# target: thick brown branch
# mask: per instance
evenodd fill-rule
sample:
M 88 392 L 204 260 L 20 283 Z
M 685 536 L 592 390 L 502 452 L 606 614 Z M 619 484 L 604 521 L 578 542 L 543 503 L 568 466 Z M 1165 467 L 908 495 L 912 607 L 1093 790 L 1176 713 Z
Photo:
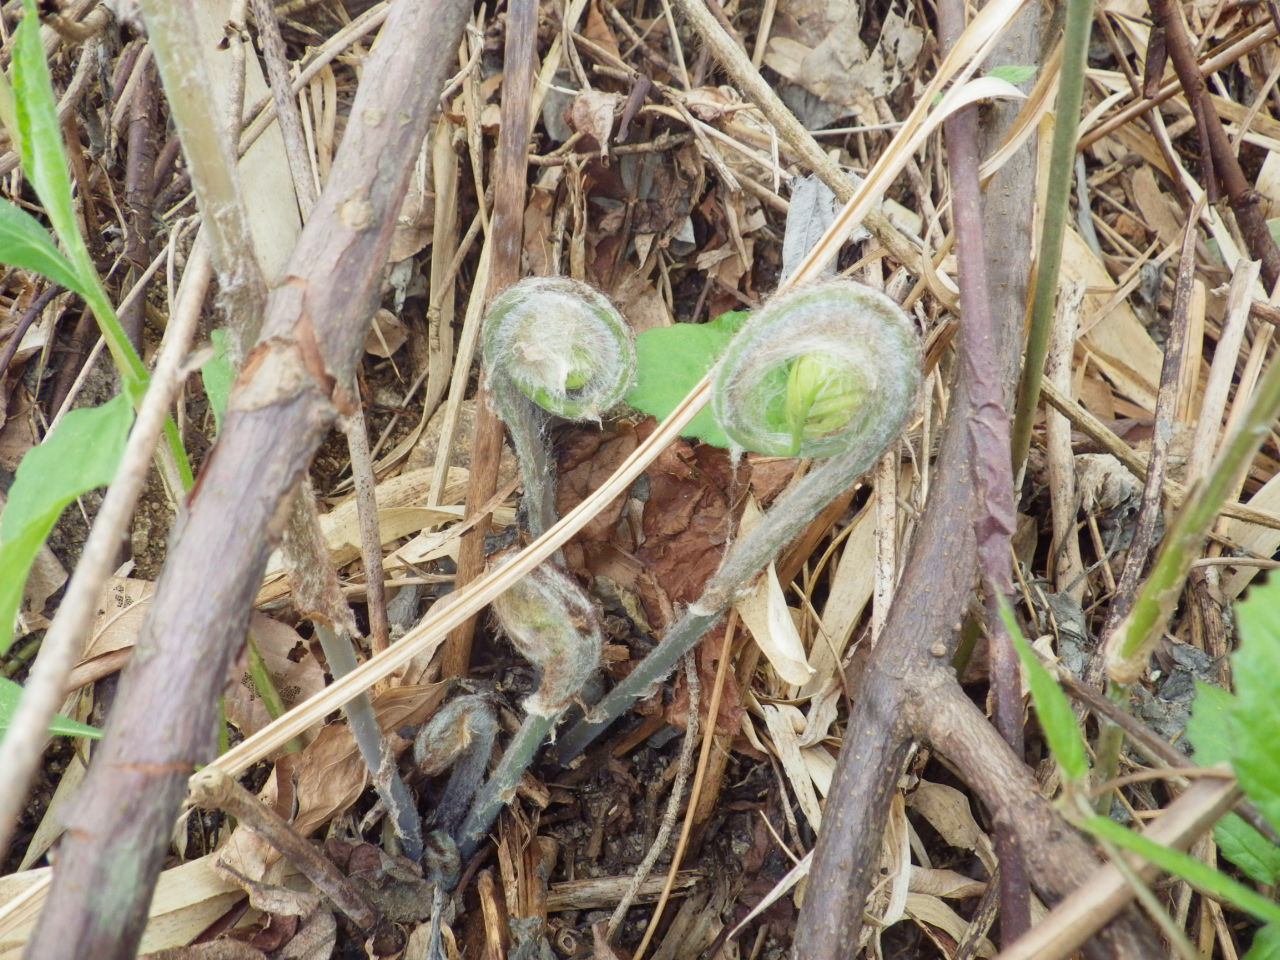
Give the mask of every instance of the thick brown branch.
M 1150 5 L 1154 21 L 1165 29 L 1168 53 L 1197 121 L 1197 128 L 1206 142 L 1201 143 L 1202 157 L 1211 160 L 1212 170 L 1206 172 L 1206 180 L 1216 177 L 1226 195 L 1251 257 L 1261 261 L 1263 280 L 1268 290 L 1273 289 L 1280 278 L 1280 250 L 1272 238 L 1255 189 L 1246 178 L 1211 99 L 1178 7 L 1170 0 L 1151 0 Z M 1214 182 L 1206 182 L 1211 199 L 1216 191 Z
M 513 0 L 508 9 L 501 124 L 495 168 L 494 208 L 489 242 L 494 245 L 488 294 L 492 297 L 520 279 L 529 138 L 531 126 L 530 103 L 536 52 L 537 0 Z M 494 495 L 503 440 L 502 424 L 490 407 L 487 390 L 482 387 L 478 395 L 467 502 L 469 518 Z M 484 538 L 489 526 L 486 518 L 463 537 L 460 547 L 456 585 L 459 589 L 481 573 L 484 566 Z M 441 658 L 443 676 L 464 676 L 468 673 L 474 618 L 451 632 Z
M 218 699 L 232 654 L 241 642 L 269 549 L 269 534 L 283 521 L 282 509 L 336 411 L 351 401 L 341 386 L 352 382 L 407 179 L 420 149 L 469 7 L 454 0 L 398 3 L 365 70 L 329 183 L 290 260 L 288 281 L 270 297 L 263 332 L 232 392 L 224 431 L 179 522 L 148 618 L 75 810 L 70 811 L 51 896 L 26 955 L 47 960 L 93 957 L 109 960 L 134 956 L 173 822 L 192 770 L 212 757 Z

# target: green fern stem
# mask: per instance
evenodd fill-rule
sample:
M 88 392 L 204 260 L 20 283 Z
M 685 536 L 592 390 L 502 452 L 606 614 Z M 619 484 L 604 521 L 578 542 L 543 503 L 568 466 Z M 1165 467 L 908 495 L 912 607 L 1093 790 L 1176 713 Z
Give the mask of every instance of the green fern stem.
M 700 597 L 669 629 L 658 646 L 558 742 L 557 757 L 563 764 L 577 755 L 637 700 L 670 675 L 678 660 L 721 618 L 771 560 L 832 500 L 864 473 L 903 432 L 915 403 L 921 376 L 921 345 L 912 323 L 898 305 L 884 295 L 851 281 L 836 280 L 792 291 L 769 302 L 734 338 L 715 371 L 712 401 L 714 414 L 736 448 L 774 454 L 829 457 L 767 511 L 755 529 L 734 543 Z

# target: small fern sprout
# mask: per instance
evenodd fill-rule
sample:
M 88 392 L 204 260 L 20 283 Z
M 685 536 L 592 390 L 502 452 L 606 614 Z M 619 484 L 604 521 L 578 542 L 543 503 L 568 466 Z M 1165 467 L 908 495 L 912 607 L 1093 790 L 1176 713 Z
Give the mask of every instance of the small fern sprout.
M 713 378 L 713 413 L 735 447 L 775 455 L 828 456 L 773 505 L 749 534 L 734 542 L 700 596 L 668 630 L 659 645 L 558 742 L 557 754 L 561 763 L 571 760 L 650 688 L 667 677 L 680 659 L 724 614 L 775 556 L 831 501 L 871 467 L 905 429 L 919 390 L 922 363 L 919 339 L 908 316 L 888 297 L 849 280 L 835 280 L 801 288 L 773 299 L 744 324 L 723 355 Z
M 491 304 L 485 324 L 484 355 L 491 377 L 500 370 L 524 395 L 548 412 L 570 420 L 596 420 L 621 402 L 634 377 L 636 359 L 632 330 L 607 298 L 586 284 L 564 277 L 537 277 L 524 279 L 506 290 Z
M 464 860 L 479 846 L 501 808 L 514 797 L 516 786 L 561 714 L 580 693 L 585 683 L 599 666 L 603 648 L 603 635 L 597 611 L 586 593 L 571 577 L 547 563 L 516 583 L 491 605 L 499 623 L 519 651 L 540 669 L 539 687 L 522 703 L 527 714 L 491 777 L 477 795 L 456 839 Z
M 771 301 L 746 323 L 741 334 L 730 343 L 718 367 L 712 396 L 713 414 L 734 444 L 749 451 L 779 456 L 829 457 L 846 452 L 852 444 L 882 450 L 899 435 L 912 405 L 919 378 L 918 340 L 913 326 L 897 304 L 883 294 L 850 280 L 836 280 L 805 287 Z M 914 376 L 902 369 L 901 359 L 913 364 Z
M 544 564 L 522 579 L 493 602 L 492 608 L 503 630 L 524 657 L 539 667 L 541 676 L 538 689 L 523 702 L 527 713 L 556 717 L 569 705 L 600 664 L 603 636 L 596 608 L 584 591 L 571 577 L 554 566 Z
M 427 776 L 436 776 L 449 767 L 453 767 L 449 780 L 429 820 L 432 825 L 451 835 L 457 829 L 485 774 L 497 731 L 497 721 L 493 707 L 483 695 L 468 695 L 455 698 L 445 705 L 419 730 L 414 742 L 414 760 L 419 769 Z
M 489 308 L 485 323 L 483 350 L 488 385 L 498 411 L 510 431 L 521 470 L 530 532 L 536 537 L 554 523 L 554 494 L 545 438 L 548 414 L 571 420 L 598 420 L 621 401 L 634 380 L 636 361 L 633 331 L 606 297 L 581 282 L 559 276 L 523 279 L 498 296 Z

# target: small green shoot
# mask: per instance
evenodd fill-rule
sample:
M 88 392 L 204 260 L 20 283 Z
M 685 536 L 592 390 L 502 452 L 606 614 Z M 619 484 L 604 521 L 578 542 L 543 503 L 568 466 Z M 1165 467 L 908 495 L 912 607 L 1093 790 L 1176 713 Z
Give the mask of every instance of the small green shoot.
M 1016 86 L 1034 77 L 1039 69 L 1036 65 L 1004 65 L 993 68 L 983 76 L 1005 81 Z M 935 106 L 942 101 L 943 94 L 939 93 L 934 98 L 933 102 Z
M 679 323 L 669 327 L 655 328 L 641 333 L 637 338 L 637 382 L 625 399 L 630 405 L 661 420 L 668 416 L 715 364 L 748 316 L 746 311 L 733 311 L 704 324 Z M 700 412 L 690 424 L 685 434 L 713 445 L 727 448 L 730 441 L 707 408 Z
M 231 388 L 235 380 L 236 372 L 230 361 L 228 337 L 225 330 L 219 329 L 212 332 L 211 339 L 214 349 L 213 356 L 201 367 L 201 376 L 210 407 L 214 415 L 217 432 L 221 433 L 223 421 Z
M 30 567 L 42 543 L 46 539 L 64 508 L 83 494 L 110 483 L 115 474 L 133 418 L 133 408 L 123 393 L 101 406 L 70 411 L 44 443 L 29 450 L 20 463 L 0 523 L 0 653 L 8 650 L 13 640 L 12 630 Z
M 117 366 L 131 385 L 144 387 L 147 379 L 146 369 L 121 327 L 112 306 L 101 285 L 96 268 L 79 228 L 53 89 L 40 35 L 39 18 L 34 0 L 24 0 L 24 17 L 17 30 L 14 45 L 14 102 L 23 170 L 38 195 L 56 235 L 67 252 L 67 262 L 74 270 L 79 283 L 69 285 L 84 296 L 95 315 Z
M 1000 603 L 1001 617 L 1013 641 L 1027 678 L 1040 722 L 1051 750 L 1058 761 L 1067 780 L 1080 784 L 1086 780 L 1089 770 L 1086 748 L 1069 703 L 1060 686 L 1043 665 L 1025 637 L 1007 601 L 1001 596 Z
M 1188 735 L 1196 748 L 1196 760 L 1204 765 L 1230 761 L 1248 797 L 1265 817 L 1275 824 L 1280 813 L 1280 752 L 1275 735 L 1280 716 L 1274 680 L 1280 671 L 1280 577 L 1255 590 L 1236 610 L 1243 644 L 1233 658 L 1237 695 L 1200 684 Z M 1185 853 L 1164 846 L 1105 817 L 1091 814 L 1080 795 L 1076 804 L 1085 814 L 1080 825 L 1104 842 L 1133 851 L 1165 871 L 1183 879 L 1212 896 L 1235 905 L 1268 925 L 1257 936 L 1245 960 L 1280 960 L 1280 904 Z M 1001 613 L 1023 664 L 1046 738 L 1066 777 L 1080 785 L 1088 774 L 1087 753 L 1065 694 L 1040 663 L 1021 632 L 1010 608 L 1002 599 Z M 1233 813 L 1219 823 L 1214 836 L 1225 855 L 1255 881 L 1272 887 L 1280 877 L 1280 850 Z
M 37 273 L 68 289 L 84 294 L 83 285 L 74 267 L 61 253 L 45 229 L 31 216 L 10 202 L 0 200 L 0 262 Z
M 0 742 L 6 736 L 23 693 L 23 688 L 17 683 L 7 678 L 0 677 Z M 49 731 L 51 735 L 77 737 L 82 736 L 94 739 L 101 738 L 101 729 L 75 721 L 61 715 L 55 715 L 51 721 Z
M 1196 763 L 1207 765 L 1232 762 L 1236 752 L 1234 736 L 1230 728 L 1231 713 L 1236 705 L 1236 698 L 1227 691 L 1207 684 L 1198 684 L 1193 713 L 1187 727 L 1187 737 L 1194 746 Z M 1223 855 L 1256 882 L 1272 886 L 1280 882 L 1280 849 L 1236 814 L 1228 814 L 1215 827 L 1215 841 Z
M 1006 65 L 998 66 L 990 70 L 986 75 L 993 78 L 1000 79 L 1015 85 L 1019 84 L 1031 79 L 1036 75 L 1038 68 L 1035 64 L 1027 65 Z

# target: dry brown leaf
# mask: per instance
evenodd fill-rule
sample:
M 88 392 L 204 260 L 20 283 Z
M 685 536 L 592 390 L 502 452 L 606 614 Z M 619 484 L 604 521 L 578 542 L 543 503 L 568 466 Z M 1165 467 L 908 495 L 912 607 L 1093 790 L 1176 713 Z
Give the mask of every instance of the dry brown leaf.
M 173 948 L 143 955 L 139 960 L 266 960 L 266 954 L 248 944 L 235 940 L 221 939 L 210 942 Z
M 975 852 L 988 870 L 995 870 L 996 862 L 991 841 L 978 825 L 972 814 L 966 795 L 954 787 L 922 780 L 910 794 L 909 802 L 938 832 L 948 844 L 954 847 Z
M 778 18 L 766 49 L 765 63 L 780 74 L 822 100 L 856 114 L 875 118 L 874 99 L 887 96 L 902 82 L 904 73 L 914 67 L 923 45 L 923 31 L 905 21 L 896 11 L 888 13 L 881 26 L 879 42 L 870 51 L 861 38 L 861 8 L 850 0 L 818 0 L 814 2 L 779 2 Z
M 910 892 L 953 899 L 964 899 L 982 895 L 986 888 L 986 883 L 972 878 L 953 870 L 913 866 L 911 869 Z
M 305 641 L 289 626 L 255 611 L 250 622 L 250 633 L 265 663 L 277 692 L 287 710 L 318 692 L 324 687 L 324 671 Z M 248 670 L 248 646 L 231 672 L 223 692 L 227 720 L 232 723 L 246 736 L 258 731 L 272 720 Z
M 408 339 L 408 330 L 395 314 L 385 308 L 377 310 L 369 331 L 365 339 L 364 348 L 367 353 L 382 358 L 388 358 L 399 350 Z
M 595 149 L 603 156 L 608 156 L 611 136 L 615 114 L 620 110 L 623 100 L 619 94 L 596 90 L 583 90 L 578 93 L 570 106 L 567 119 L 572 129 L 595 141 Z
M 419 253 L 432 241 L 435 200 L 434 193 L 414 185 L 405 194 L 393 232 L 388 261 L 393 264 Z
M 961 917 L 938 897 L 917 893 L 910 893 L 907 898 L 906 911 L 908 916 L 917 921 L 925 932 L 934 938 L 934 932 L 929 928 L 937 928 L 945 932 L 950 938 L 950 944 L 938 943 L 948 950 L 963 939 L 968 929 L 968 921 Z M 981 957 L 994 957 L 996 953 L 994 946 L 984 937 L 978 944 L 977 955 Z

